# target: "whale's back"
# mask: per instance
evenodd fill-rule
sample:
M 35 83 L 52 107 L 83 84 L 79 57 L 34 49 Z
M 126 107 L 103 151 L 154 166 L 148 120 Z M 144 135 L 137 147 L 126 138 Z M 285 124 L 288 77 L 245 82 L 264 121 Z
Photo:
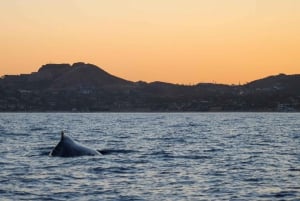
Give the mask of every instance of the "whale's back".
M 70 157 L 80 156 L 91 155 L 101 155 L 99 152 L 93 149 L 87 147 L 76 142 L 71 138 L 65 135 L 62 135 L 62 137 L 60 141 L 50 153 L 49 155 L 51 156 Z

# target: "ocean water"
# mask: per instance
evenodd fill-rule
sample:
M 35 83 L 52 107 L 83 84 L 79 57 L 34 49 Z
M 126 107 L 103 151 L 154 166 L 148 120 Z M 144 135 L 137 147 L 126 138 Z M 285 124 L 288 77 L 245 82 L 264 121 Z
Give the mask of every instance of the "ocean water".
M 0 113 L 0 200 L 300 200 L 300 113 L 86 113 Z M 49 153 L 59 140 L 61 129 L 77 141 L 92 148 L 102 150 L 105 155 L 99 156 L 87 156 L 70 158 L 50 157 Z

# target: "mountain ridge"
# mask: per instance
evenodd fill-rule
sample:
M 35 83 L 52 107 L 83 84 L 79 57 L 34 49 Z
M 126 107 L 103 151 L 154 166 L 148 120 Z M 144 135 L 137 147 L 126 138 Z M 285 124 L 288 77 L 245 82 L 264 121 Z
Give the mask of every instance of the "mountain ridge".
M 99 76 L 103 76 L 110 77 L 108 81 L 103 84 L 112 84 L 113 78 L 119 82 L 124 84 L 126 82 L 127 84 L 131 83 L 136 83 L 141 82 L 149 84 L 174 85 L 186 85 L 184 84 L 176 84 L 168 82 L 160 81 L 155 81 L 149 82 L 141 81 L 135 82 L 131 81 L 115 76 L 111 74 L 99 67 L 93 64 L 81 62 L 76 62 L 71 65 L 66 63 L 56 64 L 52 63 L 43 65 L 39 68 L 37 72 L 33 72 L 29 74 L 11 75 L 6 75 L 2 76 L 2 80 L 9 77 L 30 77 L 28 81 L 33 81 L 37 80 L 57 78 L 59 75 L 58 74 L 71 73 L 69 74 L 76 73 L 85 73 L 87 69 L 91 72 L 92 69 L 98 71 L 98 77 L 100 72 L 103 74 Z M 288 75 L 281 73 L 277 75 L 271 75 L 261 78 L 254 80 L 244 84 L 238 84 L 241 85 L 256 85 L 253 83 L 258 83 L 267 80 L 277 79 L 278 82 L 278 78 L 285 78 L 293 76 L 294 77 L 300 76 L 300 74 L 292 74 Z M 204 83 L 200 82 L 193 85 L 229 85 L 231 84 L 217 83 Z M 192 84 L 187 86 L 193 86 Z
M 207 83 L 200 83 L 193 85 L 181 85 L 158 81 L 148 83 L 143 81 L 135 82 L 129 81 L 111 74 L 95 65 L 81 62 L 71 64 L 46 64 L 40 67 L 37 71 L 30 74 L 12 75 L 3 76 L 0 80 L 0 111 L 101 111 L 274 111 L 283 110 L 300 111 L 300 91 L 297 86 L 300 86 L 300 74 L 288 75 L 282 74 L 269 76 L 241 85 L 234 85 Z

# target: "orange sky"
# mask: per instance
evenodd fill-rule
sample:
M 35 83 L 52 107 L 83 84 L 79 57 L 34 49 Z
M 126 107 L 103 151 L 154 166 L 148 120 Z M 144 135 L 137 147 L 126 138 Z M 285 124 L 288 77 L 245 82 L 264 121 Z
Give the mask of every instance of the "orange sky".
M 291 74 L 300 73 L 300 0 L 108 0 L 70 0 L 66 1 L 56 0 L 0 0 L 0 75 L 11 74 L 29 73 L 35 71 L 42 65 L 48 63 L 71 63 L 82 61 L 95 64 L 114 75 L 133 81 L 153 81 L 157 80 L 175 83 L 194 84 L 200 82 L 212 82 L 234 84 L 246 82 L 269 75 L 281 73 Z

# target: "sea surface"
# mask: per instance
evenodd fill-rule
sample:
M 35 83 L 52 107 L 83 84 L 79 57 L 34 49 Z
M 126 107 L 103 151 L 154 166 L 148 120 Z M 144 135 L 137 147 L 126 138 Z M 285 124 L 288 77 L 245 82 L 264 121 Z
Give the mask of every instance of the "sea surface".
M 296 200 L 300 200 L 300 113 L 0 113 L 0 200 L 154 200 Z M 95 149 L 101 150 L 104 154 L 100 156 L 89 156 L 65 158 L 49 156 L 49 152 L 59 142 L 61 130 L 80 143 Z

